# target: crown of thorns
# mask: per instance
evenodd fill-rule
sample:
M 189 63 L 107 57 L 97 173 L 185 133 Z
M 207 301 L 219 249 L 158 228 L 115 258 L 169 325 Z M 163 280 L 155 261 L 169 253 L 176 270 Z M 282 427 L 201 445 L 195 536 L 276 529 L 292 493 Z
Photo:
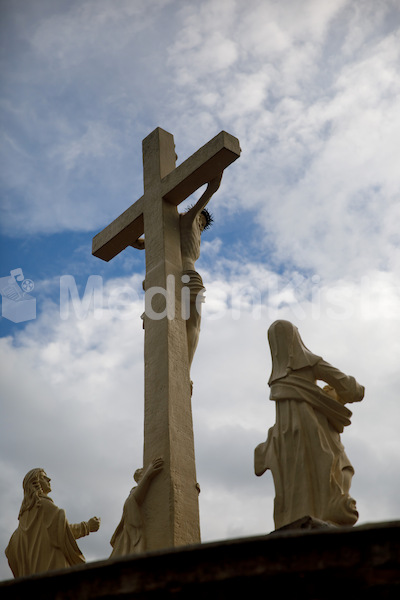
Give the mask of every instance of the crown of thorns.
M 205 217 L 206 223 L 203 230 L 206 230 L 210 228 L 214 220 L 212 215 L 205 207 L 201 212 L 201 214 Z
M 212 214 L 206 209 L 208 208 L 203 208 L 200 214 L 202 214 L 205 218 L 206 222 L 203 231 L 209 229 L 214 221 Z M 188 206 L 187 209 L 186 209 L 183 214 L 188 213 L 192 207 L 193 209 L 194 204 Z

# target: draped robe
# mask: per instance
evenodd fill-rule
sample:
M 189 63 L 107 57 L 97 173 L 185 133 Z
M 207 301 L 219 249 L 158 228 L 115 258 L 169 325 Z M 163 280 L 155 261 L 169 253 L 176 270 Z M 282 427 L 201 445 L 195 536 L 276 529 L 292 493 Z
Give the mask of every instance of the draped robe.
M 343 404 L 326 393 L 316 384 L 317 379 L 324 381 L 334 388 L 343 402 L 361 401 L 365 389 L 352 377 L 346 375 L 309 351 L 304 345 L 295 327 L 287 321 L 277 321 L 270 328 L 269 337 L 273 362 L 273 368 L 269 382 L 271 389 L 270 399 L 276 403 L 276 423 L 268 432 L 267 440 L 255 448 L 255 473 L 260 476 L 269 468 L 272 473 L 275 487 L 274 520 L 276 529 L 307 515 L 338 525 L 353 525 L 358 517 L 354 499 L 348 494 L 354 470 L 346 454 L 339 435 L 350 422 L 351 412 Z
M 6 555 L 11 569 L 15 577 L 20 577 L 42 572 L 64 568 L 85 563 L 85 559 L 80 550 L 75 540 L 89 533 L 87 524 L 83 522 L 79 524 L 69 524 L 66 518 L 65 511 L 57 507 L 49 497 L 41 496 L 39 502 L 20 516 L 18 527 L 12 535 L 6 551 Z
M 135 554 L 144 552 L 143 522 L 140 508 L 135 496 L 138 488 L 134 486 L 124 504 L 122 517 L 110 541 L 113 548 L 110 557 L 122 556 L 130 554 Z

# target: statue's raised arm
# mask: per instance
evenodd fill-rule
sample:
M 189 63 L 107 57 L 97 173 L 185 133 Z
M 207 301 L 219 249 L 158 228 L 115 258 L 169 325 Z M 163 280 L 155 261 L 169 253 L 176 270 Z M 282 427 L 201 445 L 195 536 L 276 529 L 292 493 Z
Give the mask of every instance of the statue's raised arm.
M 222 172 L 217 177 L 210 181 L 205 191 L 197 202 L 186 212 L 180 215 L 180 234 L 182 265 L 182 282 L 190 291 L 190 301 L 189 306 L 184 307 L 186 314 L 186 324 L 188 347 L 189 368 L 190 368 L 198 342 L 200 332 L 201 312 L 201 305 L 204 301 L 204 296 L 205 288 L 201 277 L 195 268 L 195 263 L 198 259 L 200 255 L 201 233 L 211 225 L 212 218 L 206 207 L 214 193 L 219 189 L 222 177 Z
M 205 191 L 196 203 L 186 212 L 182 216 L 188 221 L 193 221 L 201 212 L 207 205 L 211 198 L 219 188 L 222 180 L 223 171 L 218 176 L 209 182 Z

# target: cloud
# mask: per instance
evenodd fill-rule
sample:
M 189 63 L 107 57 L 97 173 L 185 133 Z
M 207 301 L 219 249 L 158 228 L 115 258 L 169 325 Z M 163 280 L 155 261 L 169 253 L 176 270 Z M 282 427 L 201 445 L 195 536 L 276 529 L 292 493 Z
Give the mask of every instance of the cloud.
M 238 212 L 245 207 L 252 211 L 270 246 L 275 245 L 274 259 L 278 262 L 293 261 L 296 265 L 337 276 L 336 265 L 347 265 L 355 274 L 372 264 L 379 269 L 398 265 L 398 239 L 390 224 L 396 222 L 398 193 L 400 184 L 394 149 L 399 134 L 398 99 L 400 80 L 395 66 L 398 61 L 398 27 L 394 19 L 390 32 L 364 27 L 365 23 L 375 15 L 379 23 L 388 19 L 390 3 L 377 7 L 369 3 L 366 13 L 344 3 L 306 3 L 300 13 L 285 6 L 254 3 L 254 10 L 235 11 L 232 3 L 223 4 L 230 9 L 228 21 L 222 25 L 221 35 L 231 35 L 238 49 L 233 67 L 225 70 L 217 77 L 195 68 L 190 71 L 191 85 L 179 80 L 180 64 L 187 60 L 196 65 L 216 26 L 207 19 L 205 5 L 183 11 L 184 21 L 190 29 L 192 42 L 184 57 L 179 53 L 179 41 L 170 50 L 169 63 L 178 75 L 178 89 L 182 88 L 181 106 L 174 130 L 196 133 L 196 113 L 203 131 L 209 132 L 219 124 L 239 137 L 243 152 L 241 158 L 224 180 L 225 210 Z M 348 43 L 357 23 L 364 36 L 349 57 Z M 362 246 L 366 250 L 361 256 L 355 249 Z M 213 118 L 207 118 L 207 109 L 212 110 Z M 333 260 L 324 260 L 333 253 Z
M 373 56 L 368 56 L 361 63 L 345 67 L 335 86 L 336 94 L 323 105 L 315 105 L 306 110 L 308 115 L 292 114 L 290 120 L 291 135 L 297 137 L 300 145 L 309 144 L 309 150 L 314 150 L 310 156 L 308 165 L 292 188 L 282 186 L 275 191 L 280 194 L 279 203 L 274 210 L 274 223 L 283 260 L 290 258 L 284 249 L 296 230 L 297 245 L 296 252 L 298 263 L 308 264 L 319 270 L 325 269 L 324 256 L 330 255 L 332 246 L 337 257 L 337 264 L 344 265 L 346 255 L 354 257 L 350 268 L 357 273 L 371 263 L 380 268 L 398 262 L 398 242 L 390 225 L 398 212 L 397 199 L 400 182 L 394 162 L 394 145 L 399 133 L 400 123 L 396 109 L 398 90 L 400 82 L 394 68 L 394 55 L 399 55 L 394 36 L 378 46 Z M 328 137 L 323 142 L 312 138 L 329 123 Z M 270 220 L 270 204 L 264 210 L 266 228 Z M 354 249 L 363 247 L 362 258 Z M 298 214 L 297 219 L 287 219 L 290 214 Z M 306 128 L 313 121 L 314 129 Z M 294 250 L 291 244 L 291 255 Z
M 62 141 L 59 146 L 53 150 L 53 157 L 58 158 L 63 161 L 65 170 L 77 169 L 78 166 L 82 167 L 84 161 L 95 158 L 103 157 L 110 152 L 119 152 L 118 145 L 112 142 L 113 132 L 110 128 L 98 123 L 88 123 L 87 129 L 78 141 L 74 135 L 71 141 Z
M 78 229 L 87 231 L 101 227 L 105 219 L 117 216 L 119 207 L 123 210 L 137 188 L 137 198 L 142 194 L 141 151 L 140 141 L 149 128 L 146 112 L 150 111 L 162 73 L 162 65 L 152 57 L 163 41 L 162 15 L 169 2 L 120 2 L 116 4 L 88 1 L 70 3 L 61 10 L 49 11 L 43 3 L 10 12 L 7 39 L 14 52 L 10 64 L 5 61 L 2 76 L 6 83 L 0 101 L 6 115 L 5 140 L 3 146 L 2 229 L 11 236 Z M 131 148 L 132 139 L 140 140 Z M 121 155 L 120 148 L 130 149 Z
M 121 2 L 117 5 L 101 2 L 73 3 L 63 11 L 48 13 L 21 14 L 13 29 L 26 41 L 16 53 L 17 69 L 5 75 L 12 84 L 2 101 L 8 115 L 4 152 L 4 184 L 3 225 L 10 236 L 26 232 L 85 231 L 101 229 L 143 192 L 140 141 L 153 125 L 161 125 L 174 133 L 180 162 L 223 128 L 239 137 L 243 152 L 241 158 L 225 175 L 218 208 L 237 215 L 245 209 L 259 228 L 260 247 L 275 266 L 288 261 L 300 268 L 339 277 L 338 266 L 359 275 L 365 267 L 396 268 L 399 262 L 399 239 L 395 226 L 398 215 L 399 176 L 395 161 L 400 124 L 397 109 L 400 80 L 396 67 L 398 60 L 398 26 L 391 3 L 363 2 L 363 10 L 349 2 L 322 3 L 309 0 L 298 11 L 298 3 L 268 3 L 253 1 L 246 7 L 232 1 L 184 4 Z M 36 77 L 26 75 L 32 67 Z
M 87 0 L 83 3 L 79 2 L 72 2 L 66 10 L 43 14 L 41 19 L 35 23 L 34 34 L 30 39 L 31 47 L 37 55 L 48 61 L 61 66 L 66 71 L 81 63 L 88 58 L 98 57 L 99 53 L 104 56 L 111 53 L 119 53 L 123 48 L 132 43 L 132 37 L 152 26 L 154 20 L 170 4 L 170 0 L 151 0 L 145 4 L 123 0 L 111 4 L 105 0 Z M 99 46 L 100 38 L 104 44 Z

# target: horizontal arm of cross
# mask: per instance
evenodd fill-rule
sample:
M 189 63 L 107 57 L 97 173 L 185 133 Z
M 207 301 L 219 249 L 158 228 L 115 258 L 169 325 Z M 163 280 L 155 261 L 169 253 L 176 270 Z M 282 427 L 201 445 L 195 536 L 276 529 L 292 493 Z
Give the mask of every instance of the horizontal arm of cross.
M 162 179 L 162 197 L 172 204 L 178 205 L 203 185 L 209 182 L 216 177 L 226 168 L 240 156 L 240 149 L 239 140 L 226 132 L 222 131 L 221 132 L 165 177 Z
M 144 220 L 143 216 L 145 195 L 139 199 L 104 229 L 93 238 L 92 247 L 92 254 L 97 257 L 108 262 L 110 260 L 138 238 L 144 233 Z
M 226 132 L 221 132 L 161 180 L 161 198 L 176 206 L 182 202 L 200 187 L 213 179 L 240 156 L 240 149 L 239 140 Z M 146 193 L 109 225 L 93 238 L 92 255 L 102 259 L 108 261 L 119 253 L 144 233 L 144 224 L 143 213 L 145 209 Z

